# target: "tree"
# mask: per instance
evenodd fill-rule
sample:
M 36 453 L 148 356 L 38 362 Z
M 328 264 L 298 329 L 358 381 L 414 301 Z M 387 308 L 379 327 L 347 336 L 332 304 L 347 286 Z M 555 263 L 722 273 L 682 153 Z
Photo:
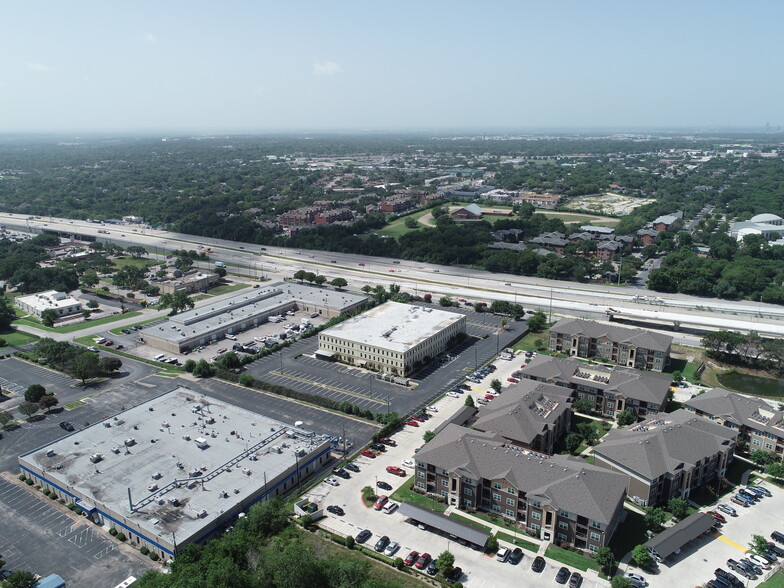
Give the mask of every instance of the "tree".
M 607 575 L 611 575 L 617 564 L 612 551 L 609 547 L 600 547 L 595 554 L 595 560 L 603 572 Z
M 686 517 L 688 513 L 689 507 L 689 503 L 685 499 L 678 497 L 674 497 L 669 500 L 668 505 L 668 509 L 672 515 L 676 518 L 680 520 Z
M 757 554 L 763 554 L 767 552 L 769 548 L 768 539 L 762 535 L 754 534 L 749 544 L 751 551 Z
M 99 373 L 105 375 L 109 375 L 118 372 L 122 366 L 122 362 L 119 358 L 112 356 L 105 357 L 101 357 L 99 361 L 98 368 Z
M 48 310 L 43 311 L 41 315 L 41 321 L 44 326 L 49 327 L 53 326 L 58 316 L 55 310 L 51 309 L 46 309 Z
M 574 433 L 569 433 L 564 439 L 564 447 L 568 453 L 573 454 L 575 453 L 581 444 L 582 441 L 580 436 Z
M 221 278 L 225 278 L 226 274 L 227 276 L 227 271 L 225 268 L 221 267 L 217 267 L 212 271 Z
M 454 304 L 450 297 L 448 296 L 442 296 L 439 300 L 439 305 L 445 307 L 450 307 L 454 305 Z
M 5 296 L 0 296 L 0 331 L 5 331 L 10 330 L 12 323 L 16 318 L 16 315 L 13 306 Z
M 336 277 L 338 278 L 333 279 L 330 283 L 332 286 L 339 290 L 347 286 L 347 282 L 344 278 L 340 277 Z
M 407 228 L 412 229 L 416 229 L 417 227 L 417 221 L 411 216 L 409 216 L 404 219 L 404 226 Z
M 631 588 L 631 581 L 627 578 L 623 576 L 616 576 L 612 578 L 611 584 L 611 588 Z
M 500 380 L 496 378 L 497 379 L 493 379 L 490 383 L 490 387 L 497 393 L 500 393 L 502 388 L 502 384 Z
M 451 552 L 447 551 L 443 551 L 438 557 L 436 563 L 438 569 L 444 576 L 450 573 L 454 566 L 455 558 Z
M 538 311 L 528 318 L 527 324 L 529 331 L 536 333 L 543 331 L 547 325 L 547 318 L 543 311 Z
M 634 547 L 631 553 L 632 559 L 637 566 L 644 568 L 651 564 L 651 558 L 650 554 L 645 546 L 640 544 Z
M 4 427 L 10 422 L 14 420 L 13 417 L 12 413 L 11 413 L 7 411 L 0 411 L 0 426 Z
M 91 269 L 84 272 L 81 277 L 81 282 L 84 287 L 89 288 L 93 288 L 100 282 L 97 272 Z
M 634 413 L 628 410 L 619 412 L 616 419 L 619 426 L 626 426 L 635 423 L 637 419 Z
M 44 395 L 39 401 L 39 406 L 41 410 L 47 411 L 59 404 L 59 400 L 53 395 Z
M 86 380 L 96 376 L 99 372 L 99 357 L 96 353 L 90 352 L 85 352 L 76 356 L 69 364 L 66 368 L 66 373 L 75 379 L 81 380 L 83 386 L 86 382 Z
M 24 395 L 25 401 L 33 403 L 38 403 L 42 397 L 46 396 L 46 389 L 42 385 L 38 384 L 33 384 L 28 387 Z
M 99 307 L 99 303 L 95 300 L 89 300 L 87 303 L 87 307 L 91 309 L 96 309 Z
M 216 366 L 222 369 L 229 370 L 238 368 L 242 366 L 242 363 L 238 355 L 232 351 L 223 354 L 215 363 Z
M 760 449 L 755 449 L 750 452 L 749 457 L 753 462 L 759 466 L 763 467 L 778 461 L 778 458 L 775 453 L 768 451 Z
M 18 408 L 21 413 L 29 417 L 36 413 L 39 409 L 39 405 L 36 403 L 29 402 L 25 402 L 20 404 Z
M 211 365 L 204 359 L 200 359 L 197 363 L 192 372 L 194 376 L 199 378 L 210 377 L 214 374 Z
M 468 395 L 467 394 L 463 405 L 473 407 L 475 406 L 472 396 Z
M 655 531 L 662 527 L 667 520 L 667 514 L 661 507 L 647 507 L 645 510 L 644 520 L 647 528 Z
M 313 281 L 316 285 L 320 286 L 327 282 L 327 278 L 325 276 L 321 275 L 316 275 Z
M 171 308 L 175 313 L 187 309 L 193 308 L 195 304 L 192 299 L 188 297 L 186 293 L 178 290 L 173 293 L 167 293 L 160 296 L 159 301 L 159 306 L 162 308 Z
M 314 282 L 316 278 L 316 274 L 313 272 L 305 272 L 304 279 L 304 280 L 310 282 L 308 283 L 312 283 Z
M 196 365 L 196 361 L 192 359 L 188 359 L 184 364 L 184 368 L 186 372 L 191 373 L 192 373 Z
M 147 250 L 143 246 L 137 245 L 127 246 L 126 250 L 131 256 L 135 258 L 139 258 L 147 255 Z
M 496 553 L 499 548 L 499 544 L 497 539 L 494 535 L 490 535 L 486 541 L 485 548 L 485 553 Z
M 586 444 L 591 445 L 598 439 L 598 432 L 591 421 L 577 424 L 577 430 L 580 435 L 583 439 Z
M 784 463 L 779 462 L 770 464 L 766 467 L 765 472 L 770 476 L 777 479 L 784 479 Z
M 424 433 L 423 438 L 424 442 L 427 443 L 432 440 L 436 436 L 434 432 L 431 430 L 429 430 Z
M 370 294 L 370 291 L 371 293 L 373 289 L 370 285 L 366 285 L 362 287 L 362 291 L 366 293 L 366 294 Z
M 682 382 L 684 378 L 683 377 L 682 372 L 679 370 L 674 370 L 672 373 L 672 378 L 673 382 L 678 383 Z
M 589 413 L 593 412 L 595 406 L 593 402 L 586 398 L 578 398 L 573 401 L 572 407 L 573 411 L 578 412 L 585 413 Z
M 32 588 L 37 582 L 36 577 L 31 572 L 25 571 L 16 571 L 9 576 L 6 580 L 10 588 Z

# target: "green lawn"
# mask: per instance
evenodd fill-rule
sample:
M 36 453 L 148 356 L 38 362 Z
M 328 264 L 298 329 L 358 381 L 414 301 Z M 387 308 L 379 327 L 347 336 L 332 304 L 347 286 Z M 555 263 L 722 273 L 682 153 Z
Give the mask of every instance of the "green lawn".
M 545 349 L 537 349 L 534 344 L 536 340 L 541 339 L 546 349 L 549 338 L 549 329 L 538 333 L 528 333 L 512 346 L 513 350 L 536 351 L 544 355 L 550 355 L 549 351 Z
M 137 325 L 144 325 L 155 321 L 160 320 L 160 317 L 148 319 L 122 327 L 115 328 L 110 330 L 109 332 L 115 335 L 122 334 L 122 329 L 129 329 Z
M 646 535 L 646 528 L 643 515 L 631 510 L 626 509 L 626 518 L 624 522 L 618 526 L 610 542 L 609 546 L 612 550 L 616 559 L 620 561 L 625 554 L 630 551 L 637 545 L 645 543 L 648 539 Z
M 758 585 L 758 588 L 784 588 L 784 573 L 778 572 L 766 581 Z
M 675 371 L 680 371 L 683 377 L 688 381 L 695 384 L 699 384 L 700 382 L 696 375 L 696 371 L 699 366 L 697 363 L 689 362 L 684 359 L 677 359 L 671 358 L 670 363 L 662 373 L 671 374 Z
M 598 566 L 593 559 L 583 556 L 577 553 L 560 548 L 554 545 L 550 545 L 545 552 L 545 556 L 560 562 L 568 566 L 584 571 L 591 569 L 599 570 Z
M 144 258 L 122 257 L 120 258 L 112 259 L 114 267 L 120 268 L 130 266 L 146 268 L 159 265 L 163 262 Z
M 525 550 L 530 551 L 534 553 L 538 552 L 539 545 L 523 538 L 525 536 L 518 535 L 516 539 L 514 536 L 504 532 L 497 532 L 496 537 L 520 547 Z
M 6 347 L 15 347 L 24 345 L 28 343 L 36 341 L 38 336 L 17 330 L 4 333 L 0 333 L 0 337 L 6 341 Z
M 556 218 L 561 220 L 565 223 L 571 223 L 575 222 L 588 223 L 594 226 L 607 226 L 609 227 L 617 225 L 620 221 L 620 219 L 613 219 L 611 218 L 603 219 L 599 216 L 594 216 L 581 213 L 553 214 L 553 212 L 546 209 L 537 209 L 535 212 L 543 215 L 549 218 Z
M 443 513 L 446 509 L 446 505 L 432 499 L 431 497 L 419 494 L 410 490 L 414 482 L 414 475 L 399 488 L 390 496 L 390 499 L 399 502 L 407 502 L 436 512 Z
M 28 319 L 17 319 L 13 324 L 31 326 L 49 332 L 68 333 L 77 331 L 94 326 L 99 325 L 106 324 L 141 315 L 141 312 L 128 312 L 115 315 L 107 316 L 99 319 L 91 320 L 76 324 L 53 328 L 47 327 L 43 325 L 39 322 Z
M 249 284 L 239 283 L 237 284 L 226 284 L 212 288 L 207 291 L 207 294 L 214 296 L 225 294 L 250 287 Z
M 416 229 L 410 229 L 405 226 L 405 218 L 412 218 L 417 221 L 420 218 L 431 212 L 436 207 L 432 207 L 425 210 L 421 210 L 417 212 L 396 219 L 381 229 L 376 232 L 380 235 L 394 237 L 396 238 L 413 230 L 418 230 Z M 417 228 L 424 228 L 425 226 L 417 222 Z
M 461 523 L 472 527 L 479 530 L 486 532 L 491 533 L 492 529 L 487 526 L 453 512 L 449 516 L 449 517 Z

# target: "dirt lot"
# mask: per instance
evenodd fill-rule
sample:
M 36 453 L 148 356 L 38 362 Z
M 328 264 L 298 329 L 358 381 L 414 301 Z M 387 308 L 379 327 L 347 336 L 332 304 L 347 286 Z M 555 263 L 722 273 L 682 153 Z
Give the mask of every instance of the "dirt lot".
M 564 207 L 568 209 L 593 211 L 599 214 L 612 214 L 618 216 L 622 216 L 628 214 L 636 208 L 656 201 L 652 199 L 637 198 L 611 193 L 606 193 L 601 195 L 587 196 L 575 198 Z

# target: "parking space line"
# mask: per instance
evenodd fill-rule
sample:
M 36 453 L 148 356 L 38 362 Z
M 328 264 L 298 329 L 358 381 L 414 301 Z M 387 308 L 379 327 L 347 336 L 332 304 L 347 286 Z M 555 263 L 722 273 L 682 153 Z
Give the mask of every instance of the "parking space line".
M 728 545 L 744 553 L 748 550 L 748 548 L 730 539 L 724 535 L 720 534 L 716 536 L 717 538 Z

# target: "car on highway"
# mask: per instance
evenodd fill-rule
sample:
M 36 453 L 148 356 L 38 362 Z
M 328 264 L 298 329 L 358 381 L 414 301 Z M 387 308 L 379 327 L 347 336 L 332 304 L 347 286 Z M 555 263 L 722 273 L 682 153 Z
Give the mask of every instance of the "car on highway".
M 356 543 L 363 543 L 369 539 L 372 535 L 371 531 L 364 529 L 358 533 L 355 539 Z
M 384 490 L 390 491 L 392 490 L 392 486 L 386 482 L 384 481 L 378 481 L 376 484 L 378 488 L 380 488 Z
M 360 473 L 360 468 L 356 465 L 353 463 L 349 463 L 344 466 L 345 468 L 346 469 L 356 473 Z
M 391 557 L 400 549 L 400 544 L 395 541 L 391 541 L 387 546 L 384 551 L 385 556 Z
M 544 570 L 546 563 L 545 559 L 541 556 L 536 556 L 533 561 L 531 566 L 531 570 L 535 572 L 540 573 Z
M 555 581 L 560 584 L 566 584 L 569 578 L 571 573 L 569 569 L 565 567 L 561 567 L 558 571 L 555 577 Z
M 405 424 L 414 427 L 418 427 L 419 425 L 419 424 L 416 420 L 412 419 L 410 419 L 406 421 Z
M 523 553 L 521 548 L 516 547 L 509 556 L 509 562 L 513 565 L 518 565 L 523 558 Z
M 75 428 L 72 423 L 71 423 L 67 421 L 59 422 L 59 426 L 63 429 L 69 432 L 71 432 L 75 430 Z
M 364 457 L 375 458 L 376 457 L 376 453 L 372 452 L 374 451 L 366 450 L 362 450 L 361 453 L 361 455 L 366 456 Z
M 402 477 L 403 477 L 407 476 L 406 471 L 399 467 L 395 466 L 387 466 L 386 471 L 391 474 Z
M 425 568 L 430 562 L 432 558 L 429 553 L 422 553 L 417 560 L 415 564 L 416 568 L 421 570 Z
M 341 507 L 335 505 L 331 505 L 327 507 L 327 511 L 338 516 L 342 516 L 346 513 L 345 512 Z
M 417 551 L 411 551 L 408 555 L 404 560 L 404 565 L 409 566 L 410 566 L 414 565 L 419 557 L 419 552 Z
M 363 267 L 366 265 L 363 263 L 359 263 L 358 266 Z
M 406 467 L 413 468 L 415 467 L 415 463 L 413 460 L 409 459 L 406 459 L 402 461 L 402 465 Z
M 335 260 L 330 260 L 330 263 L 336 264 L 338 262 Z

